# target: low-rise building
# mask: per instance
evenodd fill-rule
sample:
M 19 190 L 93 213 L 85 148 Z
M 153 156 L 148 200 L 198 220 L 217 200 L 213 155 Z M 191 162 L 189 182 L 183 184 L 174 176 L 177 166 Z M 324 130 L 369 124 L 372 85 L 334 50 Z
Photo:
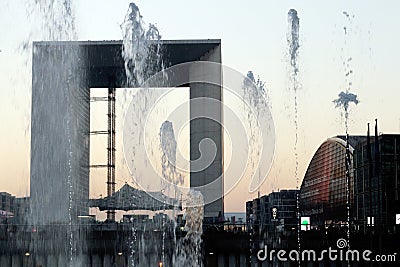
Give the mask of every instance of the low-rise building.
M 257 239 L 264 240 L 274 238 L 280 235 L 285 235 L 295 230 L 297 225 L 296 210 L 297 196 L 298 190 L 279 190 L 281 191 L 271 193 L 257 198 L 251 201 L 246 202 L 246 219 L 247 229 L 252 236 Z

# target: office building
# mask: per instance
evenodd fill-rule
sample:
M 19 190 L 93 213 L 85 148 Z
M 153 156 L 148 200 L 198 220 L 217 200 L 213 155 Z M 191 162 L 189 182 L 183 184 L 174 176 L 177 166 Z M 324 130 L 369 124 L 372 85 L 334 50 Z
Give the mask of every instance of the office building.
M 246 217 L 247 231 L 251 233 L 253 237 L 266 240 L 265 239 L 276 237 L 278 233 L 285 234 L 293 231 L 297 224 L 296 213 L 296 202 L 297 190 L 281 190 L 257 198 L 251 201 L 246 202 Z
M 400 212 L 400 203 L 399 199 L 400 189 L 400 181 L 399 177 L 400 165 L 400 135 L 396 134 L 384 134 L 378 135 L 376 130 L 376 135 L 369 138 L 356 146 L 354 156 L 354 189 L 355 193 L 354 214 L 355 224 L 357 230 L 366 231 L 369 229 L 379 229 L 391 233 L 398 231 Z

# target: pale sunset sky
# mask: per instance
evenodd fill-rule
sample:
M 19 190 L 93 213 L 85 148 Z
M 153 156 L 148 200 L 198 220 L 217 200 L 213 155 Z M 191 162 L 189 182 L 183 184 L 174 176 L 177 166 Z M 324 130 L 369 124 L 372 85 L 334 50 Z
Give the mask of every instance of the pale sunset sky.
M 353 72 L 351 92 L 357 94 L 360 101 L 359 105 L 351 107 L 349 129 L 350 134 L 365 134 L 367 122 L 379 121 L 379 131 L 385 133 L 400 133 L 399 89 L 400 31 L 398 14 L 400 3 L 394 0 L 382 1 L 290 1 L 286 0 L 276 1 L 265 0 L 249 1 L 192 1 L 174 0 L 166 1 L 145 0 L 136 2 L 146 23 L 156 24 L 163 39 L 222 39 L 222 63 L 244 74 L 251 70 L 263 80 L 266 84 L 276 131 L 276 153 L 269 175 L 258 191 L 263 195 L 279 189 L 296 188 L 294 173 L 295 160 L 293 147 L 295 135 L 293 93 L 290 89 L 287 36 L 288 24 L 287 15 L 289 8 L 297 9 L 300 22 L 299 78 L 302 88 L 298 91 L 299 125 L 299 172 L 300 184 L 313 154 L 324 140 L 335 135 L 344 134 L 344 123 L 340 110 L 334 108 L 333 101 L 346 85 L 344 61 L 351 57 L 350 68 Z M 30 127 L 31 78 L 26 54 L 19 52 L 18 47 L 28 38 L 32 28 L 27 17 L 24 1 L 0 0 L 0 99 L 1 143 L 0 166 L 0 190 L 19 196 L 29 195 Z M 130 2 L 121 0 L 72 0 L 74 10 L 77 36 L 78 40 L 121 40 L 122 36 L 120 27 Z M 245 202 L 255 197 L 257 193 L 249 194 L 248 189 L 249 180 L 245 177 L 225 198 L 225 211 L 245 211 Z M 97 197 L 106 192 L 105 171 L 97 170 L 92 172 L 90 196 Z M 122 154 L 117 154 L 117 189 L 130 180 Z M 105 159 L 106 143 L 100 138 L 92 143 L 92 163 Z M 98 128 L 105 124 L 105 105 L 93 106 L 92 125 Z M 183 90 L 176 96 L 183 99 L 188 97 L 188 92 Z M 118 105 L 117 116 L 123 117 L 123 107 Z M 186 147 L 188 137 L 183 137 L 180 146 Z M 117 146 L 121 146 L 120 133 L 117 137 Z M 351 16 L 349 20 L 343 14 L 344 10 Z M 347 36 L 343 33 L 345 25 L 348 30 Z M 233 157 L 230 164 L 236 164 Z M 32 34 L 34 40 L 39 37 Z

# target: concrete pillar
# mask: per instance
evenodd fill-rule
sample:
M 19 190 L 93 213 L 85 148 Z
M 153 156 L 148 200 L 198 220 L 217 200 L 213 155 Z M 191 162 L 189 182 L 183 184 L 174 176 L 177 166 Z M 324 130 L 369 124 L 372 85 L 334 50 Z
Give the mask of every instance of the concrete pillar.
M 197 82 L 190 84 L 190 157 L 191 162 L 190 186 L 203 194 L 204 201 L 206 204 L 204 208 L 204 217 L 214 217 L 223 216 L 224 209 L 223 194 L 224 196 L 223 177 L 223 157 L 224 153 L 223 140 L 223 108 L 222 103 L 223 99 L 222 88 L 222 70 L 220 64 L 193 64 L 190 70 L 190 80 Z M 220 63 L 221 61 L 221 51 L 220 46 L 217 46 L 200 59 Z M 201 142 L 204 147 L 203 155 L 199 150 Z M 212 150 L 216 150 L 215 157 L 210 159 L 214 155 Z

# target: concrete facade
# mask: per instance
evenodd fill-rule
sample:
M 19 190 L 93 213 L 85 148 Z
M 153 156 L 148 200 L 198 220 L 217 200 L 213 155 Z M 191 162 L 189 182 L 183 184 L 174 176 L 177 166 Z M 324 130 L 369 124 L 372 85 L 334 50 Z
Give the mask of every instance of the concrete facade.
M 190 100 L 199 99 L 190 103 L 190 158 L 192 162 L 196 160 L 201 156 L 199 151 L 200 143 L 203 139 L 208 138 L 216 145 L 216 152 L 214 160 L 206 168 L 195 172 L 191 165 L 190 184 L 191 187 L 197 187 L 202 194 L 206 204 L 204 208 L 204 217 L 211 220 L 214 218 L 223 217 L 224 206 L 223 191 L 224 193 L 223 182 L 223 149 L 223 129 L 221 124 L 223 120 L 223 108 L 221 105 L 223 98 L 222 88 L 217 84 L 222 84 L 222 69 L 216 65 L 214 66 L 208 66 L 207 69 L 201 68 L 193 68 L 190 75 L 197 76 L 195 80 L 199 80 L 212 81 L 212 84 L 208 83 L 194 83 L 190 85 Z M 221 52 L 220 45 L 203 56 L 200 60 L 215 62 L 221 62 Z M 200 164 L 204 164 L 209 159 L 205 158 Z

